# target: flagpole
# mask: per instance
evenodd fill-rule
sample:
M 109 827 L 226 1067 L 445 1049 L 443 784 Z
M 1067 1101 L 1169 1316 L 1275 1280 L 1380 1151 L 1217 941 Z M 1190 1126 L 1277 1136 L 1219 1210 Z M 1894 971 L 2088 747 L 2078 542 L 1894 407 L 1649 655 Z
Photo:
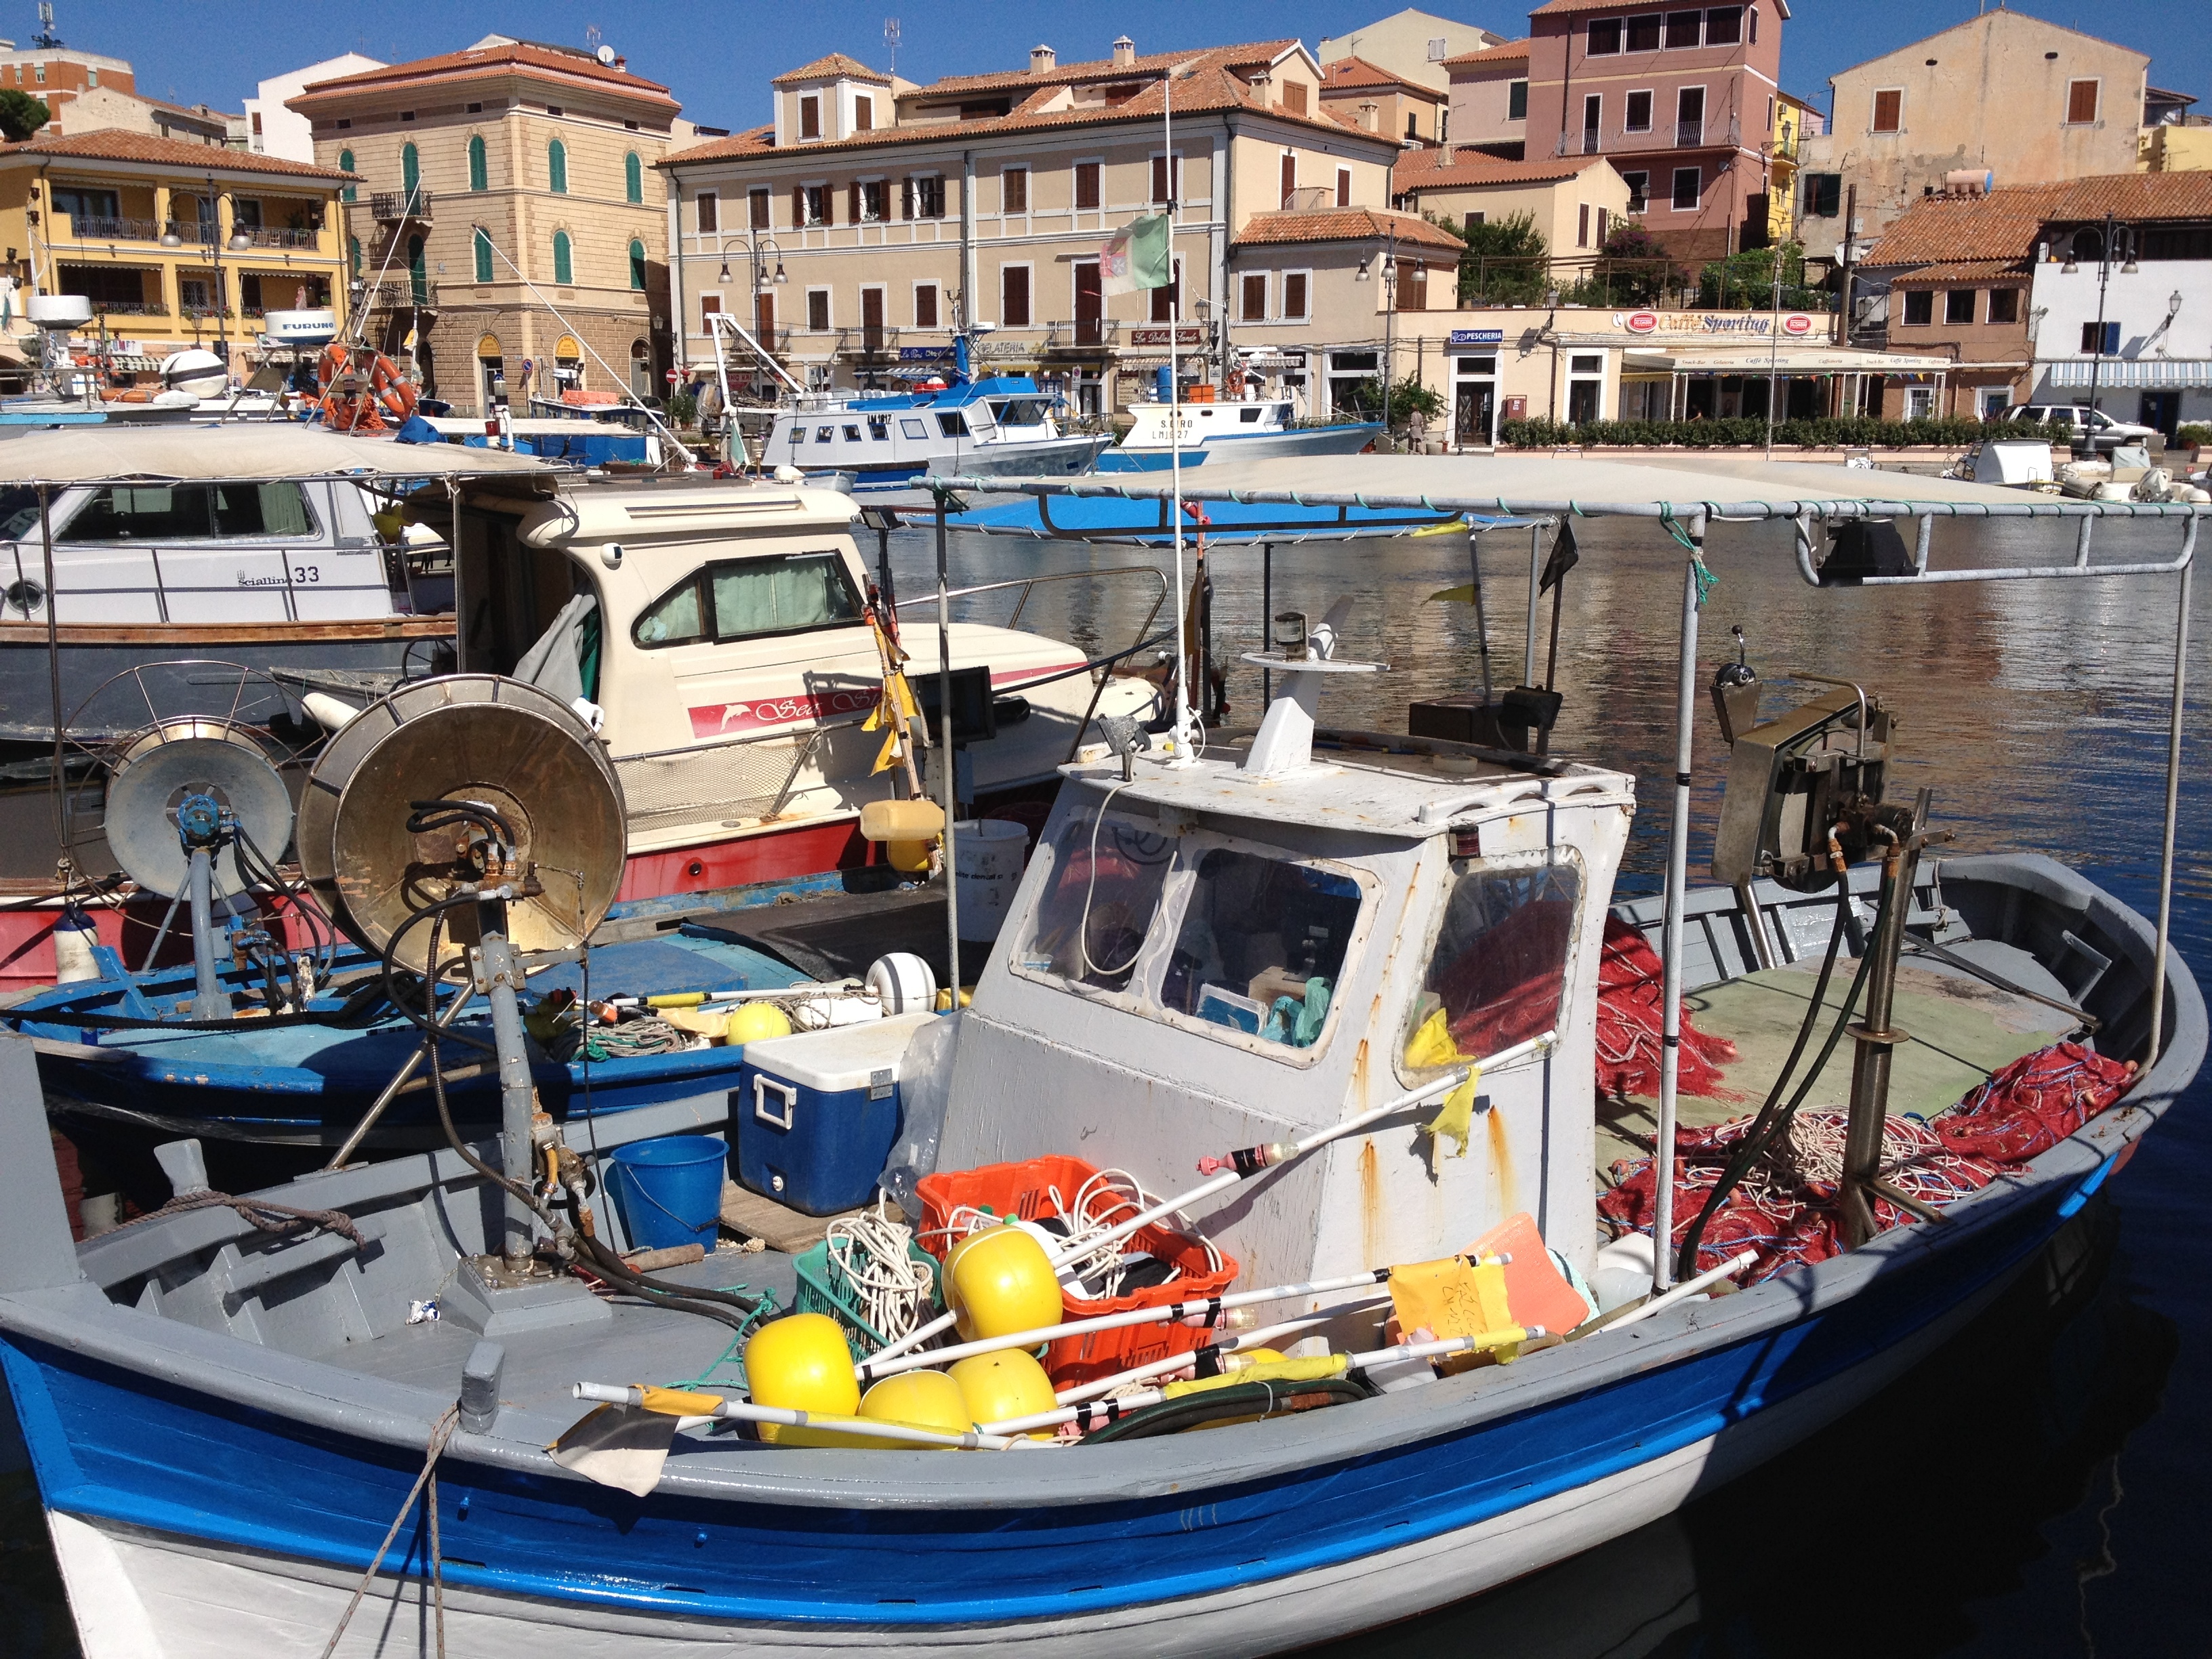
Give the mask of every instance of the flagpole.
M 1175 240 L 1180 179 L 1172 149 L 1171 97 L 1173 66 L 1164 76 L 1164 149 L 1168 191 L 1168 274 L 1170 290 L 1170 431 L 1176 652 L 1174 763 L 1185 766 L 1196 763 L 1198 740 L 1188 695 L 1189 656 L 1187 640 L 1182 505 L 1181 495 L 1181 428 L 1178 338 L 1181 313 L 1181 290 Z

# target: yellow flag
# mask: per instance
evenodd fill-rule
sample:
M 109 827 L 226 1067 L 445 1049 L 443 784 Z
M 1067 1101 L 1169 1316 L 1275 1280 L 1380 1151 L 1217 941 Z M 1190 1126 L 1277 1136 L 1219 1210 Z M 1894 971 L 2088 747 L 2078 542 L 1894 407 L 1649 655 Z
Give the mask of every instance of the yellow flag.
M 1449 1138 L 1458 1143 L 1453 1156 L 1464 1158 L 1472 1135 L 1472 1120 L 1480 1075 L 1479 1069 L 1471 1069 L 1466 1080 L 1447 1095 L 1437 1116 L 1423 1127 L 1432 1139 Z

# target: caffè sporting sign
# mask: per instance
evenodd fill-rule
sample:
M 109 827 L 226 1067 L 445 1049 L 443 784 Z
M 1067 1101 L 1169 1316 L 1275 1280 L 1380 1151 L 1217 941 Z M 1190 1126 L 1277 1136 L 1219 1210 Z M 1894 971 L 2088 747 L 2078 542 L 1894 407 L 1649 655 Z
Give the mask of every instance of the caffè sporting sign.
M 1643 310 L 1611 313 L 1610 327 L 1615 331 L 1638 336 L 1692 336 L 1703 337 L 1743 336 L 1766 337 L 1773 332 L 1777 319 L 1772 313 L 1726 312 L 1662 313 Z M 1808 313 L 1784 313 L 1779 319 L 1781 332 L 1787 337 L 1802 337 L 1812 333 L 1816 319 Z

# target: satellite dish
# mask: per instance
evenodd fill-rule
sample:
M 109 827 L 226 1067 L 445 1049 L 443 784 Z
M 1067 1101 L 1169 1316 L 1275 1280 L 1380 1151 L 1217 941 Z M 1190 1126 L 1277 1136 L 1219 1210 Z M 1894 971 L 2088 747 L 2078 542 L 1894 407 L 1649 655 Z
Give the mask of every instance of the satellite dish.
M 303 794 L 299 837 L 302 872 L 353 938 L 380 952 L 415 911 L 454 895 L 475 875 L 468 848 L 477 830 L 465 821 L 415 833 L 407 827 L 419 801 L 453 801 L 487 809 L 511 829 L 516 863 L 543 889 L 507 904 L 507 937 L 523 951 L 580 945 L 611 908 L 623 878 L 626 824 L 619 783 L 602 750 L 578 717 L 555 696 L 522 683 L 489 675 L 454 675 L 414 683 L 374 703 L 331 738 Z M 397 957 L 419 971 L 427 969 L 428 927 L 410 931 Z M 476 936 L 471 908 L 453 912 L 447 936 L 471 941 Z
M 597 59 L 603 66 L 612 67 L 616 60 L 617 54 L 610 45 L 602 44 L 598 47 L 595 56 Z
M 222 720 L 185 717 L 161 722 L 119 744 L 108 781 L 103 829 L 109 848 L 121 867 L 143 890 L 173 898 L 185 890 L 191 863 L 178 813 L 201 796 L 235 817 L 240 830 L 264 858 L 273 863 L 291 838 L 293 813 L 284 781 L 258 744 L 245 730 Z M 224 878 L 232 891 L 241 891 L 251 884 L 232 843 Z

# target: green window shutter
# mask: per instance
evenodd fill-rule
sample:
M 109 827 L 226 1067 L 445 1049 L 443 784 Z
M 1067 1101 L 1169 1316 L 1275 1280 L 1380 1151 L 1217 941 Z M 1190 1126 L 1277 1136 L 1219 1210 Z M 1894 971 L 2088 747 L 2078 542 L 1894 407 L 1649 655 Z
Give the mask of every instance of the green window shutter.
M 349 251 L 351 276 L 357 279 L 362 275 L 362 259 L 361 244 L 357 237 L 349 238 Z
M 644 199 L 642 182 L 642 168 L 641 158 L 635 152 L 629 152 L 624 156 L 626 200 L 632 204 L 641 204 Z
M 556 138 L 550 143 L 548 151 L 549 187 L 552 193 L 568 193 L 568 180 L 565 145 Z
M 483 228 L 477 228 L 474 235 L 475 279 L 481 283 L 487 283 L 494 280 L 494 263 L 492 245 L 488 234 Z
M 340 171 L 353 172 L 356 167 L 354 154 L 349 149 L 343 149 L 339 154 L 337 163 Z M 356 187 L 349 184 L 342 187 L 339 198 L 345 203 L 351 204 L 356 200 Z
M 404 146 L 402 152 L 403 188 L 407 192 L 414 192 L 419 186 L 419 155 L 416 146 L 410 143 Z
M 483 191 L 488 189 L 488 159 L 484 141 L 479 134 L 470 137 L 468 148 L 469 186 L 471 191 Z
M 629 251 L 631 289 L 641 292 L 647 289 L 647 260 L 646 251 L 641 240 L 632 240 Z
M 556 231 L 553 240 L 554 277 L 557 285 L 574 285 L 571 240 L 565 231 Z

